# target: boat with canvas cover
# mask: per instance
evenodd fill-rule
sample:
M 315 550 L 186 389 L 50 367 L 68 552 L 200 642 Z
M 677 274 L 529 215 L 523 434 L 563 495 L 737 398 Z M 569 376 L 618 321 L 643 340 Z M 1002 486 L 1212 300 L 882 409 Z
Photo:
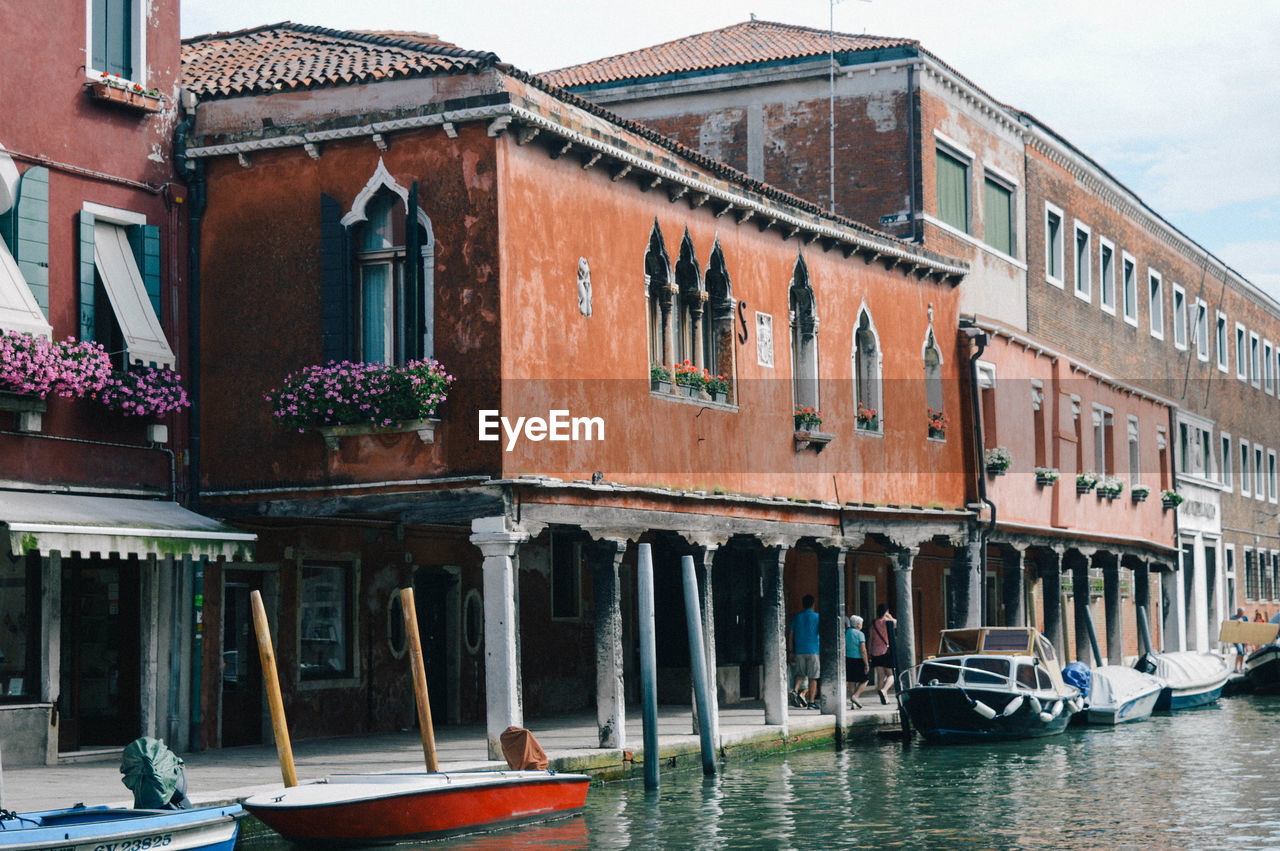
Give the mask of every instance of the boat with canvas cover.
M 1225 658 L 1213 653 L 1194 651 L 1177 651 L 1166 653 L 1150 652 L 1139 658 L 1136 668 L 1159 678 L 1165 682 L 1165 686 L 1155 704 L 1155 711 L 1177 711 L 1210 705 L 1218 700 L 1231 673 L 1231 669 Z
M 949 742 L 1028 738 L 1062 733 L 1073 714 L 1083 708 L 1079 690 L 1065 683 L 1051 643 L 1031 627 L 985 627 L 942 631 L 938 655 L 926 660 L 906 675 L 902 701 L 912 724 L 928 741 Z
M 1072 662 L 1064 671 L 1064 680 L 1080 688 L 1085 700 L 1085 708 L 1077 718 L 1090 724 L 1113 725 L 1149 719 L 1165 684 L 1157 677 L 1129 667 L 1114 665 L 1098 666 L 1090 669 L 1078 662 Z M 1082 669 L 1086 674 L 1083 687 L 1077 676 Z
M 245 814 L 239 805 L 204 807 L 180 810 L 123 808 L 102 806 L 81 807 L 22 813 L 0 812 L 0 848 L 10 851 L 99 851 L 131 849 L 185 849 L 191 851 L 232 851 L 238 832 L 238 821 Z
M 1280 644 L 1265 644 L 1249 654 L 1245 661 L 1245 677 L 1255 694 L 1280 694 Z

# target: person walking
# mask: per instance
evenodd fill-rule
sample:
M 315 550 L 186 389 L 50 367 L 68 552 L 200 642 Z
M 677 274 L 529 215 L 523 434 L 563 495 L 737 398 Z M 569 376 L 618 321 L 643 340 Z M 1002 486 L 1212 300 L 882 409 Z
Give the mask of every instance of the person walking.
M 858 699 L 866 685 L 868 680 L 867 653 L 865 634 L 861 630 L 863 619 L 857 615 L 848 617 L 845 635 L 846 686 L 849 697 L 850 707 L 856 709 L 864 708 Z
M 1236 672 L 1243 672 L 1246 653 L 1246 647 L 1244 643 L 1235 643 L 1236 656 L 1234 670 Z M 1246 622 L 1250 621 L 1244 609 L 1239 607 L 1235 615 L 1231 617 L 1231 620 Z
M 877 690 L 882 704 L 888 704 L 886 693 L 894 684 L 893 663 L 890 653 L 889 632 L 889 624 L 896 624 L 896 620 L 890 612 L 888 604 L 882 603 L 877 606 L 877 617 L 872 626 L 868 648 L 877 684 Z
M 803 609 L 794 615 L 788 630 L 793 660 L 793 685 L 790 695 L 791 705 L 801 708 L 818 709 L 816 698 L 820 673 L 819 660 L 819 650 L 818 615 L 814 609 L 815 598 L 809 593 L 802 598 Z M 800 691 L 807 679 L 808 685 L 804 692 Z

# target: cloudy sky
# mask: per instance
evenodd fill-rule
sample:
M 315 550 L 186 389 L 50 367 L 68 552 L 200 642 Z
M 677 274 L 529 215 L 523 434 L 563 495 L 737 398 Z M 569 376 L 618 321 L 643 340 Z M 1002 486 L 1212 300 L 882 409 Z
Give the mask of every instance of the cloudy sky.
M 836 30 L 913 38 L 1000 100 L 1030 112 L 1085 151 L 1174 225 L 1258 285 L 1280 298 L 1280 145 L 1280 4 L 1269 0 L 1167 0 L 1077 0 L 1068 4 L 1018 0 L 841 0 L 833 6 Z M 368 5 L 342 0 L 182 0 L 183 36 L 289 20 L 341 29 L 401 29 L 431 32 L 464 48 L 494 51 L 504 60 L 530 72 L 553 69 L 732 24 L 750 18 L 826 27 L 833 8 L 827 0 L 654 0 L 628 9 L 598 0 L 554 0 L 538 3 L 497 0 L 382 0 Z

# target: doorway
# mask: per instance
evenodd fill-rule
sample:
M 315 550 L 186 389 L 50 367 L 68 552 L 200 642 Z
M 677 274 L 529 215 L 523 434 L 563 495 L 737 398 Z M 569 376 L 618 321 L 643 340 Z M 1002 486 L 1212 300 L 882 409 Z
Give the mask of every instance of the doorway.
M 220 667 L 221 675 L 221 746 L 228 747 L 263 743 L 263 681 L 252 617 L 250 598 L 252 590 L 263 591 L 263 575 L 261 571 L 228 570 L 224 574 L 224 589 Z
M 61 652 L 58 742 L 59 751 L 76 751 L 86 747 L 122 746 L 141 735 L 140 653 L 141 639 L 139 571 L 138 562 L 96 558 L 64 561 L 61 618 Z
M 456 680 L 456 642 L 451 639 L 456 634 L 459 582 L 457 574 L 449 569 L 436 567 L 424 567 L 415 571 L 413 579 L 414 597 L 433 724 L 457 721 L 457 696 L 451 686 Z

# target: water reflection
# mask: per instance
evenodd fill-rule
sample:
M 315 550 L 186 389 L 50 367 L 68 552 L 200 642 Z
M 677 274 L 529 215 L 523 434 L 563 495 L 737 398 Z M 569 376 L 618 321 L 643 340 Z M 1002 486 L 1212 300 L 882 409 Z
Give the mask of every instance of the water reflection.
M 818 750 L 753 761 L 728 761 L 718 776 L 704 779 L 698 771 L 663 776 L 660 794 L 646 794 L 641 780 L 592 786 L 584 816 L 560 822 L 418 845 L 430 849 L 552 848 L 893 847 L 1004 848 L 1023 847 L 1110 848 L 1125 847 L 1198 848 L 1227 846 L 1280 847 L 1280 789 L 1273 772 L 1280 749 L 1280 699 L 1234 698 L 1207 710 L 1154 717 L 1149 722 L 1112 728 L 1075 728 L 1050 739 L 977 746 L 924 746 L 904 750 L 895 743 L 864 745 L 839 753 Z M 256 849 L 289 847 L 258 843 Z

